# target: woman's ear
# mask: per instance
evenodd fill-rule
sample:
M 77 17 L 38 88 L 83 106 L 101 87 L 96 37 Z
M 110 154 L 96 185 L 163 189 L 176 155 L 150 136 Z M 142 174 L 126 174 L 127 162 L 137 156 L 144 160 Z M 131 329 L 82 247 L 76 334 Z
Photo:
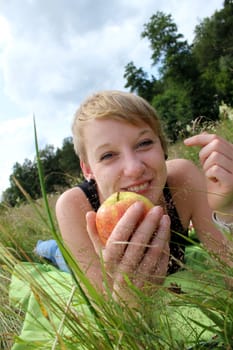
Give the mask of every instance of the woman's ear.
M 90 167 L 90 166 L 83 161 L 80 161 L 80 165 L 84 176 L 87 181 L 90 181 L 93 177 Z

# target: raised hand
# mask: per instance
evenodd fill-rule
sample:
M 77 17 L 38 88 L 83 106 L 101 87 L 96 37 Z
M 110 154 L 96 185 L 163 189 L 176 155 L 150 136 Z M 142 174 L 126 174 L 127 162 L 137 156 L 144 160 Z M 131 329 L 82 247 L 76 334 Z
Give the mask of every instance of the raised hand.
M 233 207 L 233 144 L 227 141 L 223 138 L 214 134 L 203 133 L 189 138 L 184 141 L 185 145 L 190 146 L 200 146 L 201 148 L 199 155 L 200 161 L 207 181 L 208 199 L 210 207 L 214 210 L 225 210 L 232 213 Z

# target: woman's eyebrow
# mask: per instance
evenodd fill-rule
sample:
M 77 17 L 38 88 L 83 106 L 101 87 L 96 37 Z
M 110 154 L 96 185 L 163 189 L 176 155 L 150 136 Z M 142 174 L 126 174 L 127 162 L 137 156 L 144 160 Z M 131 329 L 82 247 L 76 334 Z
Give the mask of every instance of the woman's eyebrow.
M 151 133 L 152 131 L 149 127 L 148 129 L 144 129 L 139 132 L 139 136 L 141 136 L 148 133 Z
M 103 149 L 105 149 L 107 147 L 111 147 L 111 143 L 103 143 L 105 144 L 101 144 L 101 145 L 97 147 L 95 151 L 98 152 L 99 152 Z

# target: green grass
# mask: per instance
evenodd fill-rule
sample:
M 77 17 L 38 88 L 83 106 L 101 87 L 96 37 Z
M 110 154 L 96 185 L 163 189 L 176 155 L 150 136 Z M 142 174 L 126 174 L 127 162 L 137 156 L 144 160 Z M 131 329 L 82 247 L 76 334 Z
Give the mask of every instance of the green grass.
M 3 208 L 0 213 L 0 348 L 6 350 L 11 348 L 16 336 L 20 334 L 26 312 L 21 307 L 9 303 L 9 286 L 13 270 L 22 262 L 41 262 L 33 252 L 37 240 L 56 238 L 65 258 L 72 270 L 72 286 L 66 284 L 62 285 L 65 291 L 72 296 L 72 303 L 67 306 L 67 301 L 60 298 L 53 298 L 57 291 L 50 293 L 52 286 L 48 284 L 47 288 L 42 288 L 38 281 L 23 268 L 19 270 L 18 277 L 30 287 L 48 323 L 47 333 L 52 335 L 53 340 L 49 347 L 43 349 L 58 349 L 64 350 L 77 349 L 81 342 L 83 349 L 145 350 L 160 349 L 191 349 L 233 349 L 233 302 L 232 291 L 223 284 L 218 282 L 228 276 L 233 276 L 233 271 L 214 257 L 208 257 L 205 267 L 198 265 L 198 261 L 194 256 L 192 264 L 185 267 L 187 274 L 181 281 L 181 285 L 193 285 L 188 291 L 179 290 L 180 285 L 169 284 L 158 288 L 158 292 L 148 296 L 142 293 L 129 284 L 129 288 L 139 302 L 137 308 L 130 308 L 123 300 L 117 301 L 113 299 L 106 284 L 107 303 L 105 297 L 98 292 L 80 269 L 77 263 L 61 241 L 54 213 L 56 197 L 47 197 L 43 190 L 43 199 L 33 202 L 28 198 L 29 203 L 18 208 Z M 214 334 L 204 345 L 198 334 L 192 335 L 192 345 L 188 335 L 179 338 L 179 325 L 176 324 L 178 319 L 191 328 L 195 328 L 194 324 Z M 169 148 L 171 157 L 183 157 L 191 159 L 198 163 L 197 150 L 186 149 L 181 142 Z M 225 120 L 214 127 L 216 132 L 231 140 L 233 133 L 232 121 Z M 192 320 L 192 313 L 188 310 L 199 309 L 204 316 L 212 322 L 207 327 L 203 319 Z M 64 331 L 55 325 L 50 315 L 57 316 L 63 323 Z M 83 300 L 85 307 L 84 312 L 80 312 L 80 305 L 74 301 Z M 42 189 L 44 189 L 42 169 L 39 167 Z M 199 285 L 190 281 L 190 274 L 198 280 Z M 197 246 L 203 255 L 207 254 L 203 249 Z M 174 289 L 179 292 L 174 294 Z
M 10 208 L 6 208 L 0 215 L 1 218 L 0 223 L 0 241 L 7 247 L 14 250 L 20 258 L 20 259 L 24 260 L 29 257 L 34 259 L 33 250 L 38 239 L 46 239 L 51 238 L 51 232 L 50 228 L 46 222 L 46 212 L 44 208 L 42 200 L 38 200 L 34 203 L 34 207 L 30 204 L 25 204 L 18 207 Z M 53 196 L 54 197 L 50 197 L 50 206 L 54 217 L 54 207 L 57 197 Z M 39 216 L 37 211 L 41 211 L 41 215 Z M 37 212 L 35 209 L 36 206 Z
M 0 267 L 0 277 L 1 285 L 0 292 L 1 290 L 0 303 L 0 349 L 9 349 L 12 344 L 12 340 L 15 334 L 18 334 L 21 328 L 22 322 L 23 322 L 24 314 L 22 310 L 10 307 L 8 297 L 8 289 L 11 277 L 10 273 L 6 270 L 3 264 Z

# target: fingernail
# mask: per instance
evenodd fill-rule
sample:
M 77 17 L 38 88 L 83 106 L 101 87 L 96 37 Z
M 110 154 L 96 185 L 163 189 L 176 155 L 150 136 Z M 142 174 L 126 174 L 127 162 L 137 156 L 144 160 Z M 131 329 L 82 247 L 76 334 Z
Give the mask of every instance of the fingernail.
M 132 205 L 136 208 L 140 208 L 144 205 L 143 202 L 139 201 L 137 201 Z
M 160 206 L 154 206 L 151 210 L 152 213 L 157 214 L 161 214 L 162 216 L 163 212 L 163 208 Z

